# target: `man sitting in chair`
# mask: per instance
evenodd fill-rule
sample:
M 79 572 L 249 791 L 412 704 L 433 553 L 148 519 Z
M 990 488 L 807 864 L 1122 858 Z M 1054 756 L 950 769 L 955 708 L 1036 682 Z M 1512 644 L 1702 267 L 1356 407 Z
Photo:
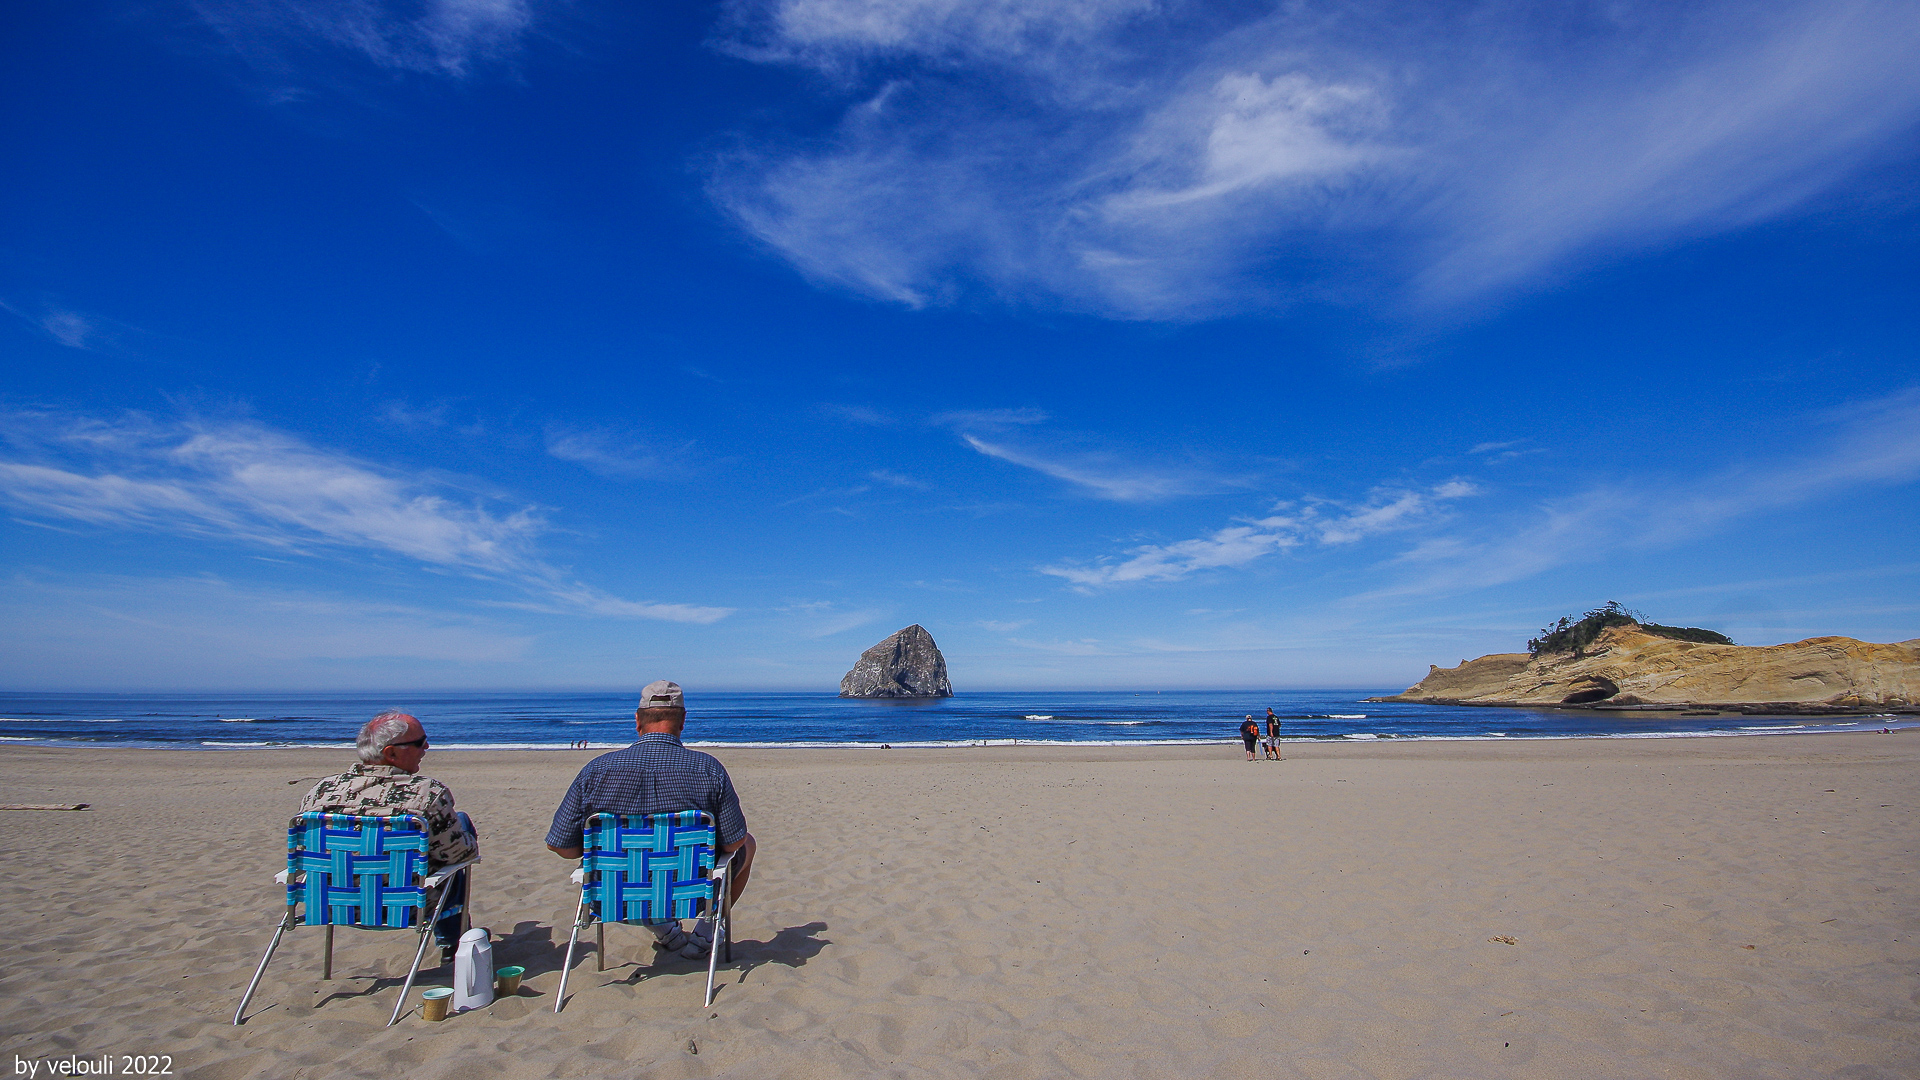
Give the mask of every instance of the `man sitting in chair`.
M 664 679 L 646 685 L 635 717 L 638 740 L 630 747 L 599 756 L 588 763 L 575 778 L 555 814 L 545 843 L 564 860 L 582 856 L 584 823 L 592 813 L 652 814 L 694 810 L 710 813 L 716 825 L 717 859 L 737 853 L 730 890 L 731 899 L 737 900 L 746 884 L 757 845 L 748 831 L 727 770 L 711 755 L 684 748 L 680 741 L 686 718 L 682 687 Z M 689 959 L 704 957 L 712 949 L 713 923 L 710 917 L 698 919 L 690 934 L 675 920 L 652 925 L 657 947 Z
M 417 775 L 429 744 L 422 725 L 414 716 L 390 709 L 376 716 L 360 729 L 356 746 L 361 761 L 344 773 L 324 778 L 302 799 L 301 812 L 315 811 L 363 816 L 413 815 L 425 821 L 429 836 L 428 871 L 476 857 L 478 853 L 477 837 L 468 815 L 456 811 L 450 790 L 440 781 Z M 461 932 L 462 915 L 458 911 L 445 915 L 434 928 L 443 963 L 451 960 Z M 449 883 L 448 908 L 465 902 L 466 875 L 462 873 Z M 428 897 L 427 910 L 432 911 L 438 897 Z

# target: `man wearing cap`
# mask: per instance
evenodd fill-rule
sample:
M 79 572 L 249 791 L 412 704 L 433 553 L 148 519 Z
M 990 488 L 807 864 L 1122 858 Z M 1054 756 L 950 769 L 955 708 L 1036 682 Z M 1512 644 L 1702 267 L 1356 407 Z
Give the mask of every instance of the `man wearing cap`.
M 564 860 L 582 857 L 584 821 L 593 813 L 651 814 L 693 810 L 708 812 L 716 824 L 718 855 L 737 855 L 730 888 L 731 898 L 737 901 L 747 882 L 757 844 L 747 829 L 732 782 L 725 768 L 710 755 L 685 748 L 679 741 L 686 717 L 682 687 L 663 679 L 646 685 L 635 715 L 638 738 L 632 746 L 595 757 L 579 772 L 556 811 L 545 843 Z M 690 959 L 702 957 L 712 948 L 712 919 L 699 919 L 689 934 L 675 920 L 651 926 L 660 948 Z

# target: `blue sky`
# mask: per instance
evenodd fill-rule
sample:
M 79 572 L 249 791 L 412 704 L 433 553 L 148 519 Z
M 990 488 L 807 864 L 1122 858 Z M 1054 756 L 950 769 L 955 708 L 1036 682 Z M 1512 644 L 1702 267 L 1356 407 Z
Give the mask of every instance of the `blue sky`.
M 1920 637 L 1920 64 L 1920 9 L 1909 3 L 1231 3 L 788 0 L 681 6 L 484 0 L 9 4 L 0 41 L 0 221 L 0 684 L 15 689 L 621 688 L 668 676 L 693 687 L 832 689 L 862 648 L 912 621 L 930 628 L 966 689 L 1399 686 L 1465 657 L 1518 648 L 1541 623 L 1611 600 L 1759 645 L 1830 633 L 1884 641 Z

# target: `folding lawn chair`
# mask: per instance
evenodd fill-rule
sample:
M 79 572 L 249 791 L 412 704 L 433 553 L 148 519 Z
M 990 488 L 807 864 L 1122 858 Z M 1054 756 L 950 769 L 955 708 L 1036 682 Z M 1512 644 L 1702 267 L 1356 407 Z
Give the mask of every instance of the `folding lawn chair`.
M 388 1025 L 395 1023 L 407 1001 L 434 924 L 447 914 L 461 913 L 465 924 L 466 902 L 448 906 L 453 887 L 443 888 L 429 917 L 426 908 L 427 893 L 463 874 L 467 876 L 467 901 L 471 901 L 471 867 L 479 857 L 444 867 L 427 876 L 428 833 L 424 822 L 415 815 L 359 816 L 314 811 L 300 814 L 288 823 L 287 868 L 275 877 L 286 886 L 286 910 L 233 1017 L 237 1026 L 285 932 L 300 924 L 325 925 L 322 979 L 332 979 L 332 950 L 335 925 L 371 930 L 416 929 L 419 941 L 407 979 Z
M 596 813 L 588 818 L 583 832 L 581 865 L 572 878 L 583 887 L 554 1008 L 557 1014 L 565 1001 L 566 983 L 580 931 L 591 923 L 596 924 L 597 970 L 605 971 L 605 925 L 610 922 L 648 925 L 713 914 L 713 944 L 710 952 L 705 1005 L 712 1005 L 715 972 L 721 959 L 731 962 L 730 885 L 733 857 L 716 859 L 716 827 L 711 815 L 692 810 L 648 815 Z

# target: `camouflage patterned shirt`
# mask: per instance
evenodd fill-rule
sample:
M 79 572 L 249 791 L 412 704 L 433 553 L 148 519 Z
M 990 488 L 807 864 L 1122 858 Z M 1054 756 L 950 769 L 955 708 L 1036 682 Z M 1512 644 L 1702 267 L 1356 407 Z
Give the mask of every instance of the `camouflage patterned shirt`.
M 302 799 L 301 812 L 317 811 L 368 816 L 416 815 L 425 821 L 429 832 L 428 862 L 431 869 L 468 859 L 478 854 L 477 842 L 460 825 L 450 790 L 439 781 L 385 764 L 356 763 L 347 772 L 323 779 Z

